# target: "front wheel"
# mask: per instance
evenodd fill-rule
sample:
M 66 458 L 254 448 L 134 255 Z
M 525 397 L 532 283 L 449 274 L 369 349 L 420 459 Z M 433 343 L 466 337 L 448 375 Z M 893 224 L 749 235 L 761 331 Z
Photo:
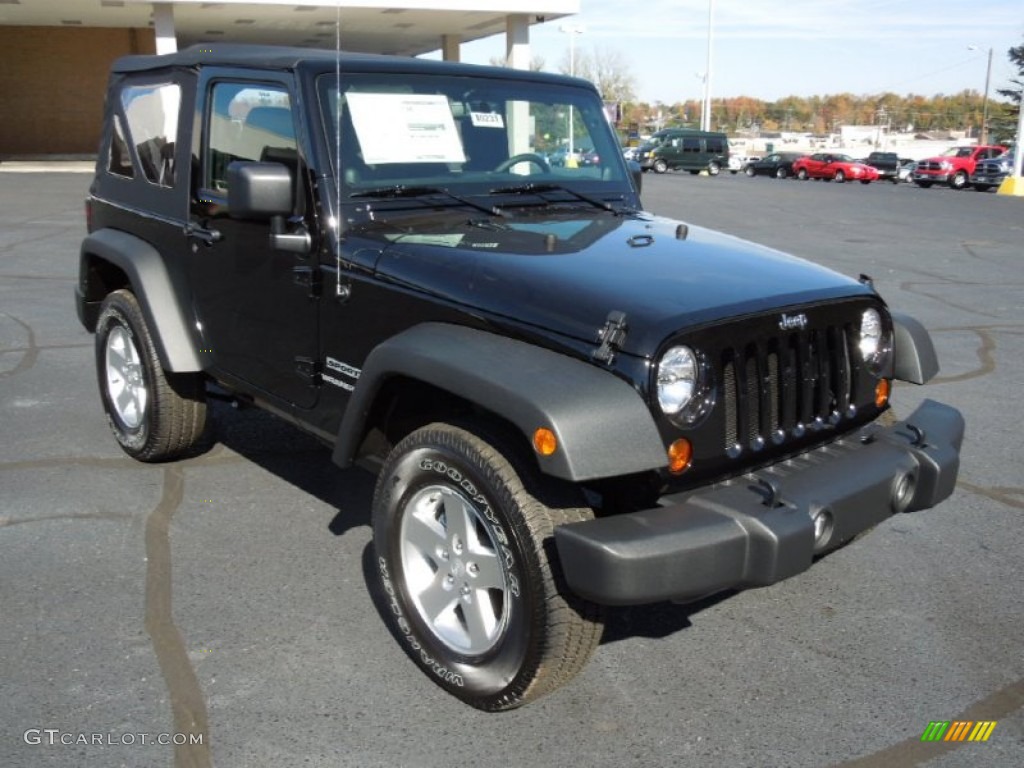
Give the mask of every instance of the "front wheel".
M 754 177 L 756 173 L 755 169 L 751 166 L 748 166 L 744 169 L 744 173 L 749 177 Z
M 985 184 L 981 183 L 975 183 L 973 186 L 976 191 L 983 192 L 988 191 L 992 185 Z
M 472 706 L 489 712 L 514 708 L 553 690 L 578 674 L 599 642 L 603 628 L 600 608 L 569 593 L 552 545 L 556 525 L 592 518 L 592 511 L 584 507 L 573 489 L 542 476 L 511 439 L 438 422 L 412 432 L 393 449 L 378 479 L 373 502 L 373 541 L 380 581 L 387 605 L 383 612 L 410 658 L 439 686 Z
M 784 167 L 778 167 L 775 172 L 775 177 L 778 179 L 785 179 L 789 176 L 787 169 Z
M 920 187 L 926 189 L 931 187 L 933 182 L 929 181 L 922 181 L 918 180 L 914 182 Z
M 846 179 L 845 171 L 840 170 L 835 173 L 834 179 L 838 183 L 844 183 Z
M 668 166 L 665 160 L 661 159 L 657 159 L 653 165 L 653 169 L 656 173 L 660 174 L 664 174 L 668 170 Z
M 871 181 L 867 179 L 863 179 L 865 180 L 861 180 L 861 182 L 863 185 L 867 185 L 871 183 Z
M 951 178 L 949 182 L 950 187 L 957 190 L 961 190 L 967 187 L 969 179 L 967 174 L 963 171 L 957 171 Z
M 96 327 L 96 360 L 101 398 L 110 428 L 121 447 L 127 454 L 141 461 L 159 461 L 174 458 L 189 452 L 199 445 L 204 435 L 207 416 L 204 383 L 197 374 L 176 374 L 163 371 L 151 335 L 135 295 L 127 290 L 117 290 L 108 295 L 102 304 Z
M 802 181 L 806 181 L 808 178 L 808 171 L 804 168 L 800 168 L 797 172 L 797 178 Z

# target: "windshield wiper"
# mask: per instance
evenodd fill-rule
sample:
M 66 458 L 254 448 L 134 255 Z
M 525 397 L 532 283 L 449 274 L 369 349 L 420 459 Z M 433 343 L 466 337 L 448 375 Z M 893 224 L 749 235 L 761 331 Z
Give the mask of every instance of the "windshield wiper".
M 498 207 L 484 205 L 440 187 L 393 185 L 353 193 L 348 197 L 355 198 L 394 199 L 407 198 L 415 198 L 435 196 L 442 196 L 494 216 L 503 217 L 507 215 Z
M 544 193 L 555 192 L 563 192 L 570 195 L 578 200 L 589 204 L 600 209 L 618 214 L 623 212 L 615 208 L 611 203 L 579 192 L 571 188 L 562 185 L 550 183 L 526 183 L 519 185 L 497 188 L 490 190 L 491 194 L 535 194 L 547 202 L 551 202 L 544 197 Z

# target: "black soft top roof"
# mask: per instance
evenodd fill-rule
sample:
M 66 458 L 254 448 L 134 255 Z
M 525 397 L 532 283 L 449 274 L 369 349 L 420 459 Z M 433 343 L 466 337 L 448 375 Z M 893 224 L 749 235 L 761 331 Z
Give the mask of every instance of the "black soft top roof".
M 172 54 L 156 55 L 133 55 L 121 57 L 114 62 L 112 70 L 119 73 L 128 73 L 179 67 L 193 68 L 203 66 L 248 67 L 267 70 L 286 70 L 307 69 L 333 71 L 339 62 L 342 71 L 371 71 L 409 73 L 418 72 L 453 76 L 462 75 L 486 76 L 507 79 L 525 79 L 593 86 L 585 81 L 549 73 L 424 59 L 312 48 L 224 43 L 195 44 Z

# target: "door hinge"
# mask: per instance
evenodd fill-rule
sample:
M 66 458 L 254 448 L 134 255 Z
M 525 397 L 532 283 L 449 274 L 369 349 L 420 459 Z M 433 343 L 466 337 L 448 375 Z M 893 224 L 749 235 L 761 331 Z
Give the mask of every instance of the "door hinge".
M 614 310 L 609 312 L 603 327 L 598 330 L 597 336 L 600 343 L 593 353 L 593 358 L 600 362 L 611 364 L 614 360 L 616 351 L 620 349 L 625 340 L 628 329 L 625 312 Z
M 295 356 L 296 372 L 298 376 L 311 386 L 319 386 L 320 382 L 320 367 L 318 362 L 311 357 Z
M 309 297 L 314 298 L 319 297 L 321 292 L 321 282 L 320 271 L 318 267 L 308 266 L 297 266 L 292 268 L 293 284 L 306 288 Z

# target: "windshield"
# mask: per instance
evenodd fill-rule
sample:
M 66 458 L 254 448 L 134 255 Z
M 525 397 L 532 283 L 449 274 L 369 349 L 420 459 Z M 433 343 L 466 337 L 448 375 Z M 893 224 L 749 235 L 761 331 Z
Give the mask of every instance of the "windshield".
M 426 187 L 466 193 L 481 193 L 515 184 L 564 184 L 576 182 L 589 193 L 622 194 L 629 182 L 619 146 L 597 95 L 587 89 L 565 85 L 489 78 L 359 73 L 341 75 L 340 92 L 333 74 L 321 76 L 317 85 L 331 152 L 340 147 L 340 164 L 335 157 L 332 164 L 340 168 L 343 199 L 391 187 Z
M 972 147 L 953 147 L 941 154 L 942 157 L 956 157 L 961 158 L 966 157 L 970 157 L 973 151 Z

